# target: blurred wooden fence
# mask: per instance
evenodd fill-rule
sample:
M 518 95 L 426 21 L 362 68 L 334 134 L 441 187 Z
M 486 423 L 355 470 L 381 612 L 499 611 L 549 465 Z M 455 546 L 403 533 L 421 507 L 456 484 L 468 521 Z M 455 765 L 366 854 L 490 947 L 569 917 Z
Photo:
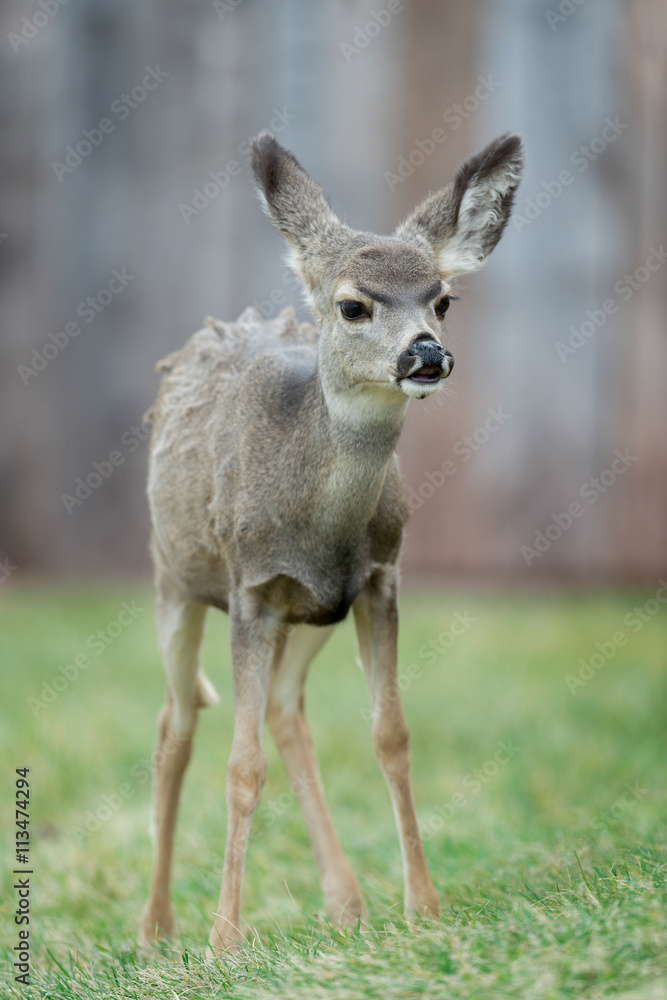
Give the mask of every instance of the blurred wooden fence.
M 389 232 L 420 197 L 444 182 L 463 158 L 502 130 L 519 130 L 527 140 L 528 166 L 514 221 L 483 274 L 469 277 L 448 316 L 456 368 L 447 397 L 412 408 L 400 448 L 415 510 L 404 555 L 408 575 L 656 580 L 665 569 L 667 542 L 666 270 L 660 256 L 667 238 L 665 196 L 665 9 L 650 0 L 588 0 L 578 6 L 529 0 L 311 3 L 250 0 L 194 4 L 90 0 L 64 5 L 7 0 L 0 15 L 3 190 L 0 215 L 0 290 L 3 309 L 0 380 L 0 545 L 12 564 L 27 572 L 104 573 L 146 569 L 145 439 L 140 424 L 157 386 L 153 363 L 195 331 L 206 312 L 230 319 L 253 301 L 269 314 L 300 296 L 281 260 L 282 249 L 252 194 L 247 138 L 270 126 L 324 185 L 338 211 L 355 227 Z M 97 471 L 100 483 L 76 493 L 77 481 Z M 112 450 L 122 458 L 105 477 Z

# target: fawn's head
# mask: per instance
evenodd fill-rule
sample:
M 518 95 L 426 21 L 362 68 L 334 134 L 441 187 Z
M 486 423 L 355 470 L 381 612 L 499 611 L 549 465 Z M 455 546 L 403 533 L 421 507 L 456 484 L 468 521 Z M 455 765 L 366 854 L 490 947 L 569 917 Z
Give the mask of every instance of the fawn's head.
M 389 238 L 350 229 L 337 218 L 319 186 L 284 147 L 267 131 L 253 141 L 253 169 L 266 211 L 288 245 L 290 265 L 303 283 L 309 302 L 321 324 L 320 368 L 327 399 L 372 401 L 373 410 L 412 397 L 423 398 L 434 393 L 453 368 L 453 356 L 443 346 L 444 324 L 453 277 L 479 269 L 496 245 L 509 218 L 523 163 L 522 139 L 512 134 L 501 136 L 461 166 L 451 183 L 422 201 Z

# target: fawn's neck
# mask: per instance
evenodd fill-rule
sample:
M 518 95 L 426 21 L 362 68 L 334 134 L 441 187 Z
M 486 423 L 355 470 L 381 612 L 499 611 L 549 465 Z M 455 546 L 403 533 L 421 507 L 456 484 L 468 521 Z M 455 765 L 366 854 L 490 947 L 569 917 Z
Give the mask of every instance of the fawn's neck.
M 324 464 L 327 470 L 321 492 L 323 523 L 352 528 L 367 524 L 377 506 L 388 468 L 400 434 L 408 401 L 394 386 L 376 386 L 370 385 L 342 386 L 325 377 L 319 366 L 314 375 L 316 382 L 314 388 L 318 398 L 320 432 L 326 442 L 327 459 Z

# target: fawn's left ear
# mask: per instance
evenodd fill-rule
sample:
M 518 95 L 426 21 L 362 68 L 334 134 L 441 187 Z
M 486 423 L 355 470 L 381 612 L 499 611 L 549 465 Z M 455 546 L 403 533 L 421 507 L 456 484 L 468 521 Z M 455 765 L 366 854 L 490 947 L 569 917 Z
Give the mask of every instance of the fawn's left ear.
M 515 192 L 523 171 L 523 146 L 521 137 L 505 133 L 463 164 L 452 181 L 444 188 L 426 198 L 395 231 L 394 236 L 410 242 L 426 243 L 436 255 L 437 263 L 444 278 L 478 270 L 497 244 L 510 217 Z

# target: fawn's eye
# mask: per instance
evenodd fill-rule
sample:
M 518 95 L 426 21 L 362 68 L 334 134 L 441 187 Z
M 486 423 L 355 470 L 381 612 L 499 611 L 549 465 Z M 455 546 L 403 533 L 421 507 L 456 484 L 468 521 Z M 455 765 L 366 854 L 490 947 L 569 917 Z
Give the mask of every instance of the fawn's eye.
M 349 320 L 355 320 L 367 315 L 366 309 L 364 307 L 361 303 L 351 300 L 345 300 L 339 303 L 339 304 L 343 317 Z
M 436 313 L 439 317 L 443 317 L 449 307 L 450 303 L 450 296 L 445 296 L 438 302 L 435 308 Z

